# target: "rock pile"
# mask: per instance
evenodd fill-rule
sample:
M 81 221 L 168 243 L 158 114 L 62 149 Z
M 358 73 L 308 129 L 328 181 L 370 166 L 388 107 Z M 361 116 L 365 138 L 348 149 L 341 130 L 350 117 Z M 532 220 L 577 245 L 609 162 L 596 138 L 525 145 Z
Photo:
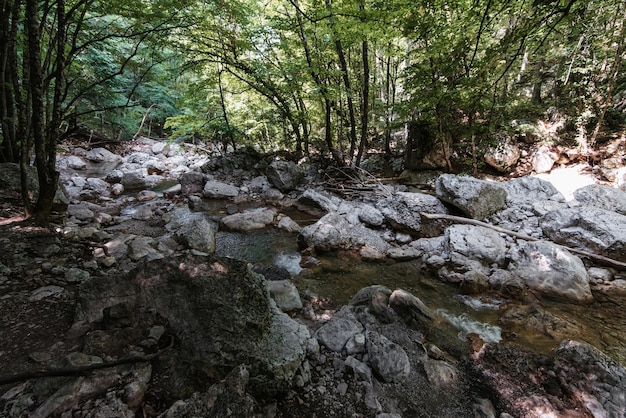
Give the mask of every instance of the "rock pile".
M 617 264 L 626 262 L 626 193 L 599 185 L 588 186 L 576 192 L 574 200 L 567 200 L 549 182 L 531 177 L 496 183 L 465 176 L 441 175 L 436 179 L 434 195 L 389 186 L 382 195 L 348 201 L 317 188 L 300 186 L 307 173 L 292 162 L 267 160 L 250 149 L 218 158 L 179 146 L 141 139 L 126 157 L 101 149 L 79 150 L 59 162 L 69 200 L 62 240 L 90 245 L 95 257 L 78 265 L 62 265 L 41 259 L 42 269 L 56 276 L 28 295 L 33 304 L 70 296 L 69 287 L 76 288 L 74 324 L 68 334 L 82 343 L 64 349 L 60 358 L 53 349 L 30 356 L 49 369 L 96 370 L 87 375 L 33 379 L 9 388 L 0 399 L 0 409 L 5 416 L 246 416 L 343 416 L 391 417 L 532 416 L 555 411 L 564 416 L 617 416 L 626 409 L 624 368 L 589 344 L 567 339 L 549 356 L 531 353 L 518 346 L 476 333 L 466 333 L 467 341 L 448 337 L 456 333 L 449 315 L 434 310 L 409 291 L 376 285 L 364 288 L 345 307 L 326 314 L 314 311 L 314 296 L 298 290 L 290 278 L 308 270 L 283 271 L 279 266 L 252 267 L 242 261 L 216 256 L 216 236 L 219 232 L 280 228 L 291 233 L 313 265 L 317 254 L 349 251 L 364 260 L 415 260 L 434 277 L 459 286 L 463 293 L 473 295 L 491 292 L 515 301 L 537 301 L 544 297 L 589 304 L 598 293 L 624 293 L 626 281 L 616 268 L 592 266 L 580 252 L 605 256 Z M 562 330 L 576 328 L 534 306 L 525 310 L 516 306 L 502 312 L 501 322 L 541 328 L 549 320 Z M 0 284 L 26 270 L 16 259 L 0 264 Z M 286 208 L 299 208 L 317 217 L 303 226 L 289 217 Z M 59 240 L 47 255 L 64 254 L 63 243 Z

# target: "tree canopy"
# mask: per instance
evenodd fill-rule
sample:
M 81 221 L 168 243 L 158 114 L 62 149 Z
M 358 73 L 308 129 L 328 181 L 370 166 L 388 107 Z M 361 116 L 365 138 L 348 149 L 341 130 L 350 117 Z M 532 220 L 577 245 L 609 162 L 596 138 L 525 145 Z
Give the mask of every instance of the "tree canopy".
M 623 125 L 626 78 L 624 72 L 626 4 L 619 0 L 511 0 L 392 0 L 383 2 L 367 0 L 284 0 L 186 1 L 2 0 L 0 34 L 0 160 L 29 165 L 33 155 L 40 182 L 39 202 L 27 210 L 44 219 L 56 186 L 55 151 L 60 141 L 73 136 L 103 135 L 123 141 L 140 134 L 172 140 L 210 142 L 220 147 L 252 146 L 264 151 L 286 149 L 300 155 L 330 156 L 336 164 L 358 166 L 369 149 L 389 155 L 404 151 L 400 133 L 413 122 L 429 128 L 450 169 L 453 148 L 472 139 L 472 144 L 491 141 L 489 133 L 506 128 L 510 120 L 542 117 L 551 108 L 564 115 L 573 137 L 582 149 L 595 147 L 603 131 Z

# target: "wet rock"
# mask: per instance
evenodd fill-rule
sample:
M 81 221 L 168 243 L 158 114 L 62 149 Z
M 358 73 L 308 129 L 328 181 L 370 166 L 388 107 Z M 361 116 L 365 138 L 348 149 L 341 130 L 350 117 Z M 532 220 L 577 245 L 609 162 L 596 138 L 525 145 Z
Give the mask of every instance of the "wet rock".
M 312 247 L 320 251 L 330 251 L 339 249 L 350 250 L 357 250 L 364 246 L 368 246 L 382 254 L 389 248 L 389 244 L 375 231 L 366 227 L 357 220 L 356 223 L 350 222 L 348 216 L 335 213 L 329 213 L 323 217 L 315 224 L 304 227 L 300 232 L 298 240 L 302 247 Z
M 239 189 L 233 185 L 221 182 L 210 180 L 205 183 L 203 190 L 203 195 L 206 197 L 216 199 L 230 198 L 238 196 L 239 192 Z
M 584 210 L 577 208 L 568 208 L 549 212 L 541 220 L 541 226 L 545 235 L 555 242 L 560 244 L 613 258 L 619 261 L 626 262 L 626 216 L 606 210 L 587 206 Z
M 401 289 L 395 289 L 389 297 L 389 306 L 408 322 L 414 321 L 418 324 L 430 324 L 430 321 L 434 318 L 432 311 L 420 299 L 408 292 Z
M 335 196 L 330 195 L 312 189 L 308 189 L 296 200 L 295 205 L 302 210 L 306 210 L 308 208 L 325 213 L 328 213 L 336 211 L 342 201 Z
M 454 206 L 473 219 L 481 220 L 490 216 L 496 212 L 506 207 L 506 201 L 507 193 L 499 184 L 465 176 L 459 176 L 448 174 L 444 174 L 437 179 L 435 192 L 437 196 L 444 201 Z
M 277 226 L 279 229 L 284 230 L 288 232 L 300 232 L 302 228 L 299 224 L 288 216 L 282 214 L 277 216 L 278 221 Z
M 523 300 L 526 294 L 526 286 L 521 278 L 507 270 L 500 269 L 496 269 L 489 275 L 488 282 L 491 287 L 500 292 L 505 296 L 520 300 Z
M 562 247 L 548 242 L 526 242 L 518 245 L 514 250 L 511 259 L 510 271 L 522 279 L 529 288 L 542 295 L 584 302 L 590 302 L 593 298 L 590 288 L 588 275 L 584 265 L 581 260 Z
M 276 215 L 276 210 L 265 208 L 258 208 L 256 209 L 251 209 L 241 213 L 238 213 L 226 216 L 221 219 L 221 224 L 229 230 L 238 231 L 247 231 L 265 228 L 273 223 Z
M 448 213 L 444 205 L 435 197 L 430 195 L 419 193 L 398 192 L 391 197 L 378 201 L 375 207 L 382 213 L 385 218 L 394 228 L 408 233 L 414 235 L 422 235 L 422 224 L 420 212 L 443 214 Z
M 299 184 L 304 176 L 303 170 L 296 164 L 292 162 L 276 160 L 271 163 L 270 164 L 267 169 L 267 177 L 269 182 L 275 187 L 282 192 L 285 193 L 295 189 Z
M 504 312 L 499 321 L 503 325 L 508 327 L 515 332 L 527 332 L 531 331 L 539 334 L 548 336 L 557 341 L 565 339 L 569 336 L 586 331 L 582 325 L 573 319 L 556 315 L 536 304 L 530 305 L 513 305 Z

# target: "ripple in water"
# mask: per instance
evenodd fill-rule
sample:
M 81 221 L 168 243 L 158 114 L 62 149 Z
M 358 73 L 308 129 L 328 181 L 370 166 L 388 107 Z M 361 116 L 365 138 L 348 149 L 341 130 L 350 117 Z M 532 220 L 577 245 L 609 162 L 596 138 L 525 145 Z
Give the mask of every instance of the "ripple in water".
M 473 333 L 479 335 L 482 340 L 487 343 L 496 343 L 502 340 L 501 331 L 500 327 L 477 321 L 472 319 L 466 314 L 462 314 L 458 316 L 450 314 L 446 311 L 440 308 L 437 313 L 447 320 L 451 324 L 456 328 L 460 330 L 459 337 L 460 339 L 464 340 L 468 334 Z

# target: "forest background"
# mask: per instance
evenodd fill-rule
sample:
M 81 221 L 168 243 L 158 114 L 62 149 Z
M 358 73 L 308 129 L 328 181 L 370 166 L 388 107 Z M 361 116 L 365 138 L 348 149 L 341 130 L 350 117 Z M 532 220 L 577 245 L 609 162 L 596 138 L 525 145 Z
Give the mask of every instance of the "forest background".
M 442 170 L 477 170 L 482 150 L 501 141 L 504 134 L 516 138 L 537 136 L 537 120 L 561 123 L 561 134 L 539 140 L 568 142 L 586 154 L 623 130 L 626 104 L 625 41 L 626 4 L 621 0 L 428 0 L 264 0 L 206 1 L 180 0 L 0 0 L 0 162 L 19 162 L 25 191 L 27 166 L 38 167 L 39 197 L 33 206 L 27 193 L 23 193 L 27 213 L 42 221 L 48 218 L 59 178 L 55 164 L 58 145 L 69 138 L 128 140 L 140 135 L 225 148 L 251 146 L 262 152 L 285 150 L 297 157 L 327 158 L 335 165 L 359 166 L 368 152 L 390 157 L 409 153 L 411 146 L 437 148 L 443 156 Z M 410 142 L 416 137 L 429 141 Z

